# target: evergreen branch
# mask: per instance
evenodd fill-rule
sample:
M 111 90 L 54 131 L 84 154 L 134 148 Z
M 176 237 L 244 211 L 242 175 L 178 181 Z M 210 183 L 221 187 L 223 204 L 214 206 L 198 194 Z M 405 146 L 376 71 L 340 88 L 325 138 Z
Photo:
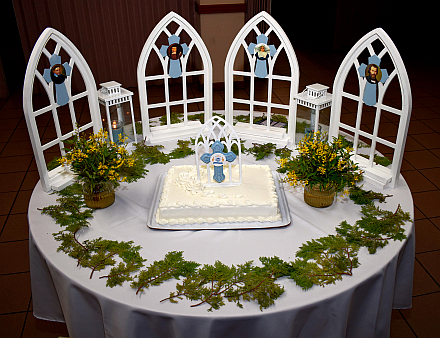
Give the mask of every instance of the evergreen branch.
M 178 147 L 171 151 L 168 155 L 170 158 L 175 159 L 183 158 L 188 156 L 191 155 L 195 154 L 195 151 L 191 148 L 189 146 L 192 142 L 188 140 L 179 140 L 178 139 L 177 144 Z
M 168 163 L 170 161 L 170 157 L 159 149 L 164 147 L 160 145 L 147 145 L 145 140 L 134 144 L 136 148 L 133 152 L 136 156 L 144 159 L 145 163 L 150 164 L 150 165 L 159 163 L 164 164 Z
M 163 260 L 153 262 L 146 270 L 140 271 L 139 275 L 135 276 L 136 280 L 131 283 L 131 287 L 137 289 L 136 294 L 143 291 L 143 289 L 147 289 L 152 285 L 161 285 L 163 282 L 172 278 L 178 279 L 182 276 L 186 276 L 194 272 L 200 264 L 190 261 L 183 260 L 182 252 L 173 251 L 166 254 Z
M 190 307 L 195 307 L 205 304 L 210 304 L 208 311 L 218 309 L 225 304 L 224 299 L 235 302 L 237 306 L 242 307 L 240 300 L 248 301 L 255 300 L 259 303 L 261 309 L 266 308 L 274 303 L 274 300 L 280 296 L 285 290 L 275 283 L 277 270 L 273 269 L 269 274 L 267 267 L 261 268 L 253 266 L 251 261 L 241 265 L 233 266 L 229 267 L 218 261 L 213 265 L 205 265 L 184 279 L 183 283 L 176 285 L 176 292 L 171 292 L 169 297 L 161 301 L 169 300 L 176 303 L 175 298 L 181 299 L 184 295 L 188 300 L 199 301 Z
M 351 276 L 353 269 L 359 266 L 357 255 L 359 250 L 358 246 L 350 243 L 341 236 L 336 236 L 331 235 L 319 238 L 315 240 L 308 241 L 305 245 L 301 246 L 299 251 L 296 254 L 297 259 L 292 264 L 292 272 L 290 277 L 300 286 L 306 290 L 310 288 L 314 285 L 318 285 L 323 286 L 341 280 L 343 275 L 347 275 Z
M 371 204 L 375 201 L 373 200 L 377 200 L 381 203 L 385 202 L 385 198 L 392 197 L 392 195 L 383 195 L 385 194 L 375 192 L 371 190 L 367 191 L 363 189 L 362 190 L 362 186 L 354 186 L 349 189 L 349 195 L 350 199 L 354 201 L 355 204 L 363 205 L 370 204 Z
M 286 146 L 282 148 L 277 148 L 274 153 L 275 153 L 275 155 L 281 158 L 289 158 L 291 156 L 292 150 L 288 148 Z
M 84 251 L 88 251 L 88 248 L 85 246 L 79 241 L 78 240 L 76 236 L 77 232 L 81 229 L 80 228 L 76 230 L 73 233 L 73 238 L 76 243 L 83 248 Z
M 125 269 L 118 273 L 115 273 L 103 276 L 100 276 L 99 279 L 107 278 L 108 279 L 118 277 L 123 275 L 133 267 L 135 263 L 135 260 L 133 259 L 130 265 Z
M 250 290 L 246 290 L 240 293 L 238 293 L 238 296 L 241 296 L 247 293 L 250 293 L 257 289 L 266 281 L 270 279 L 273 279 L 274 273 L 275 275 L 275 269 L 269 276 L 262 280 L 252 288 Z M 225 297 L 234 297 L 231 295 L 225 295 Z M 240 283 L 244 281 L 246 279 L 243 279 Z M 227 291 L 226 289 L 225 291 Z
M 275 151 L 276 147 L 276 145 L 272 143 L 267 143 L 263 144 L 253 143 L 253 147 L 252 147 L 248 149 L 248 153 L 252 154 L 255 156 L 256 160 L 260 160 L 270 155 Z
M 167 270 L 152 278 L 147 280 L 144 282 L 137 288 L 136 293 L 137 294 L 145 287 L 149 284 L 150 284 L 160 279 L 167 274 L 169 274 L 177 270 L 177 268 L 171 268 Z
M 89 278 L 92 279 L 94 271 L 102 264 L 104 264 L 106 260 L 112 257 L 118 253 L 116 252 L 112 252 L 101 260 L 95 265 L 92 268 L 92 270 Z
M 361 212 L 363 216 L 360 220 L 356 221 L 353 226 L 344 221 L 336 228 L 338 234 L 346 238 L 349 243 L 367 247 L 370 254 L 375 253 L 378 248 L 382 248 L 387 245 L 389 240 L 397 240 L 401 241 L 406 239 L 403 226 L 406 222 L 411 221 L 410 214 L 402 211 L 400 203 L 394 212 L 383 210 L 371 204 L 367 204 L 362 207 Z

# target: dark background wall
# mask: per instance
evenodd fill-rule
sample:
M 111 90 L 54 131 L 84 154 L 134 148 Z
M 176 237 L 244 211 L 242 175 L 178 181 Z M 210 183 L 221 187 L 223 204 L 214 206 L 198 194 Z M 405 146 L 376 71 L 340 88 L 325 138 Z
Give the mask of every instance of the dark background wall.
M 194 8 L 194 0 L 109 0 L 105 1 L 91 0 L 73 0 L 69 1 L 47 0 L 1 0 L 1 28 L 2 34 L 0 78 L 0 97 L 9 95 L 22 86 L 26 64 L 35 41 L 45 27 L 51 26 L 65 34 L 79 49 L 91 67 L 97 83 L 114 79 L 126 86 L 136 86 L 135 74 L 139 55 L 145 41 L 152 29 L 163 16 L 171 10 L 176 11 L 197 28 L 197 15 Z M 440 20 L 435 12 L 435 3 L 428 1 L 408 3 L 394 0 L 375 0 L 353 1 L 349 0 L 303 1 L 272 0 L 272 15 L 284 29 L 295 49 L 306 49 L 318 52 L 345 54 L 364 34 L 377 27 L 382 27 L 393 40 L 402 56 L 403 60 L 418 60 L 433 67 L 437 67 L 437 45 Z M 265 0 L 247 0 L 251 2 L 260 2 Z
M 325 0 L 288 2 L 284 0 L 272 0 L 272 15 L 280 24 L 288 35 L 294 48 L 300 48 L 326 52 L 337 52 L 345 55 L 360 38 L 373 29 L 380 27 L 384 29 L 394 42 L 402 57 L 403 61 L 411 59 L 420 60 L 437 68 L 437 43 L 440 30 L 440 18 L 436 10 L 437 6 L 434 1 L 423 1 L 409 2 L 393 0 Z
M 0 48 L 0 98 L 4 98 L 10 95 L 18 88 L 22 86 L 26 64 L 24 57 L 14 11 L 13 5 L 11 0 L 2 0 L 0 6 L 0 30 L 2 33 Z

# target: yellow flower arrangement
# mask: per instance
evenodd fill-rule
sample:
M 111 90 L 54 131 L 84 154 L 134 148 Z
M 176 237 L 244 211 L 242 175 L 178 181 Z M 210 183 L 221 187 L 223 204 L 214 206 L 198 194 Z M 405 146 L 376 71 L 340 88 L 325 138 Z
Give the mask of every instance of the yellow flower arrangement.
M 293 186 L 302 185 L 308 185 L 324 190 L 334 187 L 337 192 L 343 192 L 345 187 L 353 186 L 358 182 L 362 180 L 362 172 L 357 165 L 350 158 L 350 153 L 353 149 L 349 147 L 344 147 L 343 137 L 334 138 L 333 142 L 329 142 L 327 134 L 318 132 L 306 135 L 298 144 L 298 155 L 289 159 L 282 159 L 278 160 L 279 167 L 278 172 L 287 174 L 283 180 Z
M 90 135 L 88 138 L 81 136 L 77 129 L 72 139 L 65 142 L 70 148 L 65 148 L 66 152 L 65 156 L 61 157 L 58 161 L 63 165 L 70 166 L 71 171 L 75 173 L 80 181 L 89 183 L 92 189 L 98 185 L 107 182 L 111 182 L 115 187 L 121 182 L 132 182 L 144 176 L 148 171 L 145 167 L 144 160 L 140 157 L 129 153 L 126 148 L 125 139 L 120 139 L 120 145 L 108 140 L 108 133 L 101 129 L 98 133 Z

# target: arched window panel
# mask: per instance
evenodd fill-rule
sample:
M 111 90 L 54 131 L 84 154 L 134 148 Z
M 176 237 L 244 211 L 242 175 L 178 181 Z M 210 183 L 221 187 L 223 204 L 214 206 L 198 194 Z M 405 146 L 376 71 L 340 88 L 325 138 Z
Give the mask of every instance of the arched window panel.
M 195 98 L 202 99 L 198 102 L 202 102 L 205 95 L 204 91 L 204 87 L 203 84 L 205 80 L 203 75 L 195 75 L 193 76 L 187 76 L 186 79 L 187 83 L 186 84 L 187 95 L 186 93 L 188 99 L 197 99 Z
M 95 81 L 88 65 L 81 54 L 71 41 L 59 32 L 51 28 L 47 28 L 42 33 L 36 43 L 30 57 L 26 71 L 23 92 L 23 108 L 37 166 L 44 191 L 57 190 L 62 189 L 73 181 L 74 177 L 67 167 L 48 165 L 55 158 L 65 154 L 65 141 L 72 137 L 78 126 L 80 132 L 98 132 L 101 126 Z
M 388 107 L 399 110 L 402 110 L 402 89 L 400 85 L 398 77 L 394 77 L 390 82 L 387 90 L 384 94 L 383 100 L 383 104 Z M 391 119 L 391 120 L 398 119 L 397 115 L 392 112 L 389 112 L 385 109 L 383 113 Z
M 160 44 L 159 47 L 155 46 L 156 47 L 153 52 L 150 53 L 147 65 L 146 64 L 144 76 L 149 78 L 152 77 L 157 77 L 157 83 L 153 80 L 146 82 L 146 85 L 151 86 L 158 85 L 160 79 L 163 81 L 164 67 L 162 63 L 162 57 L 159 52 Z M 167 43 L 167 37 L 165 33 L 162 33 L 161 36 L 162 39 L 157 39 L 164 42 L 161 44 Z
M 164 79 L 157 79 L 159 80 L 152 81 L 149 83 L 145 83 L 146 89 L 146 99 L 148 103 L 152 105 L 160 103 L 165 101 L 165 83 Z
M 274 65 L 273 74 L 278 75 L 286 77 L 291 77 L 292 75 L 292 70 L 290 66 L 289 65 L 289 59 L 287 55 L 286 50 L 284 47 L 283 49 L 279 51 L 279 54 Z M 287 79 L 284 78 L 284 81 L 287 82 Z M 275 45 L 277 45 L 276 43 L 275 41 Z
M 208 50 L 196 30 L 184 19 L 174 12 L 170 12 L 155 27 L 148 38 L 144 46 L 139 60 L 137 73 L 143 137 L 152 143 L 156 143 L 168 140 L 195 136 L 201 125 L 200 121 L 188 117 L 196 108 L 203 107 L 204 119 L 210 118 L 212 111 L 212 65 Z M 157 117 L 161 118 L 158 126 Z
M 295 53 L 285 33 L 275 20 L 267 12 L 261 12 L 248 21 L 235 38 L 226 57 L 225 70 L 225 101 L 226 119 L 229 123 L 233 123 L 235 115 L 241 115 L 242 111 L 236 111 L 236 106 L 244 106 L 248 108 L 250 118 L 245 122 L 237 122 L 235 126 L 237 132 L 241 137 L 264 142 L 272 142 L 280 144 L 286 144 L 294 141 L 296 120 L 296 101 L 292 99 L 298 90 L 299 74 L 299 68 Z M 287 128 L 274 127 L 274 111 L 286 113 Z M 285 94 L 282 100 L 272 94 L 274 86 L 285 88 Z M 244 53 L 244 66 L 240 67 L 236 60 L 241 60 L 240 53 Z M 244 82 L 245 91 L 239 89 L 236 84 L 237 80 Z M 288 67 L 283 66 L 281 62 L 277 62 L 278 58 L 283 61 L 287 61 Z
M 348 135 L 355 149 L 353 157 L 365 171 L 365 179 L 378 186 L 394 188 L 398 182 L 410 118 L 412 101 L 409 81 L 404 64 L 393 42 L 381 28 L 372 31 L 363 37 L 350 51 L 342 63 L 335 78 L 333 89 L 333 101 L 329 135 L 334 138 L 339 134 Z

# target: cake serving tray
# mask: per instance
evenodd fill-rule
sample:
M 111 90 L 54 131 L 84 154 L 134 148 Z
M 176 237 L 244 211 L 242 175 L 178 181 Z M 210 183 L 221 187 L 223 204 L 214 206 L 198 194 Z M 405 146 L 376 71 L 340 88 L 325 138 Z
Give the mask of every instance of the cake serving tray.
M 276 171 L 272 171 L 272 173 L 278 198 L 278 206 L 282 219 L 274 222 L 258 222 L 260 221 L 247 222 L 207 223 L 173 224 L 167 224 L 161 225 L 156 223 L 156 215 L 166 175 L 166 172 L 160 174 L 155 189 L 151 207 L 147 222 L 148 228 L 163 230 L 216 230 L 239 229 L 254 229 L 280 227 L 290 225 L 291 221 L 290 214 L 284 190 L 281 184 L 279 175 Z

